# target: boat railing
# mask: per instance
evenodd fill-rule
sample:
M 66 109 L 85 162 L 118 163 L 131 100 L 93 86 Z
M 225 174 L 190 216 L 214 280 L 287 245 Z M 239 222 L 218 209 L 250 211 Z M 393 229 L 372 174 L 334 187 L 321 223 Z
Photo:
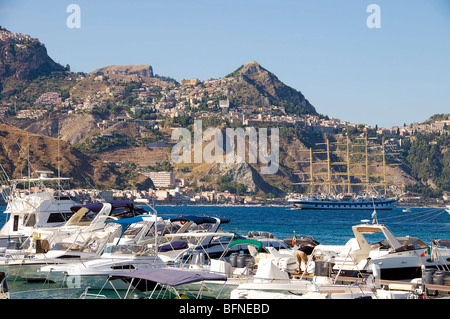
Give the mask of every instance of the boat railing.
M 90 288 L 91 287 L 86 287 L 82 294 L 79 297 L 79 299 L 107 299 L 107 296 L 99 293 L 95 294 L 96 293 L 90 293 L 88 292 Z
M 3 271 L 1 271 L 0 274 L 0 299 L 9 299 L 9 292 L 7 283 L 7 279 L 8 273 Z
M 343 268 L 346 264 L 347 260 L 351 259 L 350 260 L 359 273 L 361 271 L 358 269 L 356 260 L 354 259 L 352 255 L 353 249 L 351 246 L 348 250 L 346 255 L 342 261 L 339 261 L 339 266 L 338 273 L 336 274 L 334 283 L 336 284 L 336 281 L 340 274 Z

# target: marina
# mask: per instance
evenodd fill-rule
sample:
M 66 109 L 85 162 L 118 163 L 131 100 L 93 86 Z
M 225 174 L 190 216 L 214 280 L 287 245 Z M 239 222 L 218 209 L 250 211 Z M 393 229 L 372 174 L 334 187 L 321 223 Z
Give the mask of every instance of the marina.
M 441 245 L 448 238 L 449 216 L 444 208 L 412 208 L 408 213 L 399 208 L 374 213 L 366 211 L 299 210 L 286 206 L 249 207 L 241 206 L 161 206 L 146 210 L 153 218 L 145 217 L 148 223 L 153 223 L 156 216 L 152 215 L 156 211 L 160 225 L 157 240 L 147 231 L 148 237 L 139 237 L 151 251 L 155 246 L 164 247 L 164 241 L 180 252 L 175 255 L 168 250 L 164 253 L 150 253 L 151 262 L 137 247 L 124 255 L 117 249 L 122 261 L 103 254 L 103 266 L 107 260 L 117 266 L 98 268 L 86 268 L 91 263 L 96 263 L 95 259 L 82 261 L 84 267 L 76 269 L 76 260 L 53 266 L 49 263 L 40 270 L 64 267 L 68 269 L 58 275 L 41 272 L 41 277 L 29 274 L 22 278 L 10 268 L 6 270 L 8 295 L 10 299 L 65 298 L 69 299 L 130 298 L 217 298 L 221 299 L 282 298 L 292 299 L 379 298 L 385 299 L 428 298 L 441 298 L 448 295 L 449 289 L 447 275 L 450 252 L 446 246 Z M 429 264 L 425 262 L 416 266 L 416 272 L 407 278 L 385 276 L 390 273 L 381 267 L 377 270 L 383 275 L 374 279 L 378 272 L 369 263 L 365 266 L 357 261 L 376 260 L 372 252 L 367 252 L 372 258 L 365 259 L 360 248 L 344 249 L 355 245 L 351 238 L 357 235 L 353 226 L 366 233 L 384 233 L 390 241 L 399 236 L 411 239 L 408 243 L 391 243 L 394 249 L 405 247 L 417 237 L 423 242 L 414 250 L 412 258 L 420 262 L 420 254 L 424 254 L 424 261 L 439 253 L 439 257 Z M 118 230 L 107 251 L 117 247 L 129 248 L 139 232 L 135 226 L 144 221 L 124 218 L 122 222 L 115 220 Z M 311 243 L 315 248 L 314 258 L 310 257 L 310 275 L 298 274 L 297 262 L 292 244 L 294 237 L 298 243 Z M 178 269 L 180 282 L 157 282 L 151 274 L 159 269 L 167 269 L 167 275 Z M 193 225 L 197 226 L 215 221 L 204 229 L 209 232 L 173 234 L 173 225 L 185 226 L 183 232 Z M 96 284 L 84 281 L 80 276 L 88 270 L 92 276 L 101 270 L 102 277 L 97 277 Z M 197 244 L 197 254 L 192 254 L 196 249 L 179 250 L 179 239 L 189 239 L 190 245 Z M 333 257 L 334 267 L 330 268 L 322 257 L 333 250 L 337 253 Z M 390 253 L 379 246 L 374 249 L 383 259 Z M 213 238 L 222 244 L 221 248 L 212 245 L 202 239 Z M 197 276 L 197 280 L 187 283 L 182 278 Z M 136 230 L 131 237 L 126 231 L 130 226 Z M 19 263 L 20 268 L 29 262 L 29 258 Z M 247 258 L 237 260 L 244 250 Z M 434 278 L 434 274 L 442 277 L 439 270 L 444 272 L 443 278 Z M 402 264 L 404 259 L 398 259 L 398 269 Z M 199 277 L 194 272 L 200 272 L 207 277 Z M 209 256 L 207 251 L 220 253 Z M 164 254 L 173 258 L 169 263 Z M 421 272 L 427 273 L 427 283 Z M 434 269 L 433 273 L 429 273 L 429 265 Z M 383 238 L 379 237 L 373 240 L 380 242 Z M 147 230 L 154 229 L 151 225 L 147 225 Z M 219 238 L 228 238 L 225 242 Z M 71 275 L 69 269 L 75 269 Z
M 7 205 L 0 208 L 1 243 L 0 247 L 1 295 L 3 299 L 250 299 L 401 299 L 444 298 L 450 293 L 450 242 L 448 238 L 448 208 L 395 208 L 397 200 L 369 194 L 369 175 L 365 182 L 366 194 L 357 196 L 350 193 L 351 180 L 348 167 L 347 194 L 331 195 L 331 180 L 327 180 L 330 193 L 324 197 L 309 196 L 305 203 L 294 202 L 294 206 L 165 206 L 139 205 L 129 200 L 99 200 L 86 204 L 79 204 L 66 195 L 61 185 L 67 178 L 49 177 L 47 171 L 38 171 L 38 176 L 11 180 L 11 190 L 6 198 Z M 328 178 L 331 174 L 330 153 L 327 151 Z M 311 176 L 311 188 L 315 182 Z M 385 180 L 382 184 L 387 191 Z

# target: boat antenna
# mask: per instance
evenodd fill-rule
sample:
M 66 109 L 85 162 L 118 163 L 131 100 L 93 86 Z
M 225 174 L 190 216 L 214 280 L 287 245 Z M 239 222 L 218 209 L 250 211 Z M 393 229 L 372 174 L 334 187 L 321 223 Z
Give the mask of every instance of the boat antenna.
M 58 188 L 58 196 L 60 199 L 61 194 L 61 190 L 60 171 L 60 162 L 61 158 L 60 151 L 60 127 L 59 118 L 58 116 L 57 127 L 57 168 L 57 172 L 58 176 L 57 180 Z
M 27 164 L 28 186 L 28 191 L 31 192 L 31 185 L 30 180 L 31 176 L 30 169 L 30 144 L 29 133 L 27 130 L 27 144 L 28 142 L 27 151 Z

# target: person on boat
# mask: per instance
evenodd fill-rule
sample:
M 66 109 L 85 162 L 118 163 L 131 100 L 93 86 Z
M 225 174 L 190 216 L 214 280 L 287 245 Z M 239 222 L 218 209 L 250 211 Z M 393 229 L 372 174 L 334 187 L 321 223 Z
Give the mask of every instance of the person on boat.
M 298 273 L 300 274 L 302 273 L 301 268 L 301 263 L 303 262 L 305 266 L 305 270 L 304 275 L 308 275 L 307 269 L 308 257 L 310 255 L 311 255 L 314 249 L 315 248 L 309 245 L 301 245 L 296 252 L 296 256 L 298 264 Z

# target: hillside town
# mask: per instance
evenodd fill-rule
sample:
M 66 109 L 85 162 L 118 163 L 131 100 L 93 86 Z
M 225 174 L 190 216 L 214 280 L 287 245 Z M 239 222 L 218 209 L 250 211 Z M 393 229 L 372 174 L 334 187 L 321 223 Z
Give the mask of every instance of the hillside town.
M 46 92 L 40 95 L 34 102 L 32 108 L 22 108 L 15 105 L 0 105 L 0 116 L 13 107 L 16 112 L 16 117 L 20 119 L 38 119 L 47 115 L 51 110 L 61 113 L 76 113 L 93 112 L 98 108 L 105 108 L 110 102 L 122 107 L 123 112 L 111 114 L 109 120 L 99 122 L 98 127 L 105 130 L 109 125 L 119 121 L 135 122 L 153 126 L 167 118 L 191 117 L 209 119 L 214 118 L 232 123 L 238 123 L 244 126 L 271 124 L 289 124 L 312 130 L 319 133 L 335 133 L 349 127 L 363 126 L 363 130 L 375 130 L 377 134 L 393 137 L 407 137 L 419 133 L 444 133 L 450 129 L 450 119 L 445 119 L 430 123 L 413 123 L 389 128 L 379 127 L 372 127 L 366 124 L 357 124 L 331 117 L 311 114 L 297 115 L 287 114 L 284 107 L 274 105 L 269 108 L 250 108 L 245 105 L 232 105 L 228 99 L 229 87 L 235 78 L 227 77 L 202 81 L 195 79 L 182 79 L 180 83 L 160 81 L 146 82 L 133 82 L 134 78 L 128 79 L 129 82 L 110 82 L 107 76 L 101 74 L 96 76 L 88 75 L 72 75 L 79 81 L 85 81 L 87 77 L 93 78 L 93 82 L 106 82 L 110 85 L 102 85 L 103 90 L 92 92 L 83 98 L 77 97 L 70 97 L 63 99 L 59 92 Z M 127 83 L 135 84 L 131 90 L 127 89 Z M 150 120 L 147 115 L 152 115 Z
M 205 126 L 226 125 L 230 127 L 243 127 L 247 126 L 293 128 L 301 132 L 332 135 L 349 133 L 363 136 L 367 133 L 383 137 L 390 150 L 400 150 L 405 143 L 413 142 L 418 136 L 433 133 L 439 135 L 449 134 L 450 120 L 449 115 L 433 117 L 424 123 L 411 123 L 389 128 L 353 123 L 317 113 L 301 93 L 283 84 L 271 73 L 263 68 L 255 61 L 250 61 L 224 77 L 207 79 L 187 78 L 177 81 L 172 78 L 154 74 L 151 65 L 114 65 L 101 68 L 89 73 L 71 72 L 69 65 L 63 66 L 56 64 L 48 57 L 43 44 L 31 36 L 0 29 L 0 42 L 5 46 L 4 55 L 14 63 L 9 65 L 19 79 L 24 73 L 13 68 L 18 65 L 26 65 L 29 70 L 39 66 L 26 64 L 16 53 L 34 54 L 51 66 L 48 73 L 44 73 L 16 92 L 23 92 L 0 100 L 0 117 L 13 121 L 25 130 L 30 123 L 43 123 L 48 120 L 45 125 L 54 126 L 55 119 L 89 115 L 96 123 L 89 130 L 91 144 L 125 138 L 122 147 L 128 143 L 167 153 L 173 144 L 169 138 L 171 130 L 178 127 L 187 127 L 196 119 L 204 120 Z M 264 196 L 249 196 L 235 192 L 202 189 L 196 185 L 189 185 L 189 181 L 170 166 L 157 169 L 147 164 L 143 166 L 137 164 L 137 172 L 153 182 L 153 188 L 146 190 L 105 190 L 100 192 L 92 190 L 71 190 L 71 196 L 82 202 L 92 201 L 100 197 L 107 199 L 126 198 L 139 202 L 167 204 L 196 204 L 211 203 L 234 204 L 252 204 L 285 203 L 286 198 L 276 198 L 270 191 Z M 115 131 L 121 122 L 133 123 L 138 132 L 131 140 Z M 126 168 L 130 162 L 114 157 L 101 159 L 104 164 L 117 168 Z M 447 191 L 442 198 L 430 198 L 434 203 L 441 204 L 447 202 Z M 408 202 L 420 202 L 420 197 L 404 198 Z M 104 152 L 105 149 L 87 148 L 95 153 Z M 7 75 L 5 66 L 0 71 Z
M 164 81 L 154 78 L 146 78 L 145 82 L 139 77 L 121 74 L 98 72 L 92 74 L 66 74 L 64 80 L 71 80 L 74 76 L 77 82 L 90 81 L 91 87 L 99 88 L 83 97 L 73 93 L 64 99 L 59 92 L 46 92 L 37 97 L 31 108 L 25 108 L 15 105 L 4 105 L 0 107 L 0 114 L 6 114 L 13 106 L 15 110 L 15 118 L 23 120 L 36 120 L 47 116 L 50 112 L 63 114 L 92 113 L 107 109 L 113 103 L 120 111 L 110 113 L 107 119 L 98 120 L 97 127 L 101 136 L 105 138 L 112 137 L 112 133 L 108 129 L 119 121 L 137 123 L 140 128 L 142 138 L 170 122 L 171 128 L 179 126 L 178 119 L 189 118 L 224 121 L 240 126 L 290 126 L 317 133 L 337 134 L 351 128 L 373 132 L 385 136 L 391 147 L 396 147 L 416 134 L 434 133 L 443 134 L 449 130 L 450 119 L 446 118 L 426 123 L 414 123 L 392 128 L 374 127 L 364 124 L 356 124 L 331 117 L 313 114 L 294 115 L 286 112 L 285 107 L 277 106 L 255 108 L 244 105 L 233 105 L 227 96 L 235 78 L 231 77 L 201 81 L 197 79 L 183 79 L 178 83 L 172 80 Z M 252 205 L 275 204 L 286 204 L 286 198 L 265 198 L 257 196 L 244 196 L 227 192 L 209 191 L 195 191 L 184 179 L 177 179 L 174 172 L 150 172 L 144 169 L 140 172 L 153 181 L 155 188 L 147 191 L 127 190 L 104 191 L 100 192 L 89 190 L 70 190 L 72 196 L 81 202 L 92 201 L 96 198 L 112 199 L 124 198 L 143 203 L 174 204 L 245 204 Z M 170 141 L 162 140 L 146 145 L 150 148 L 158 147 L 165 148 L 170 147 Z M 404 198 L 405 203 L 420 202 L 420 198 Z M 443 199 L 432 199 L 433 203 L 442 204 L 446 202 L 446 193 Z M 120 162 L 108 162 L 119 167 L 124 164 Z

